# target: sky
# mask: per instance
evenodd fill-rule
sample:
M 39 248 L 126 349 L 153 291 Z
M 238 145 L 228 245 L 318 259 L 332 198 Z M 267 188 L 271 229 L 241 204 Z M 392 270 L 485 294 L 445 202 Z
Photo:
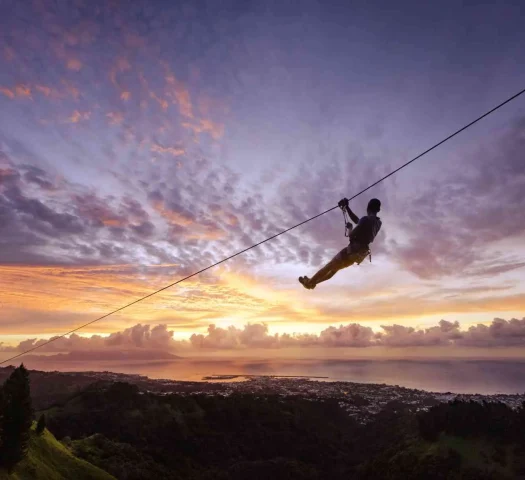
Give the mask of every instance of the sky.
M 0 0 L 3 13 L 0 19 L 0 360 L 90 321 L 336 205 L 525 87 L 524 34 L 519 1 L 478 2 L 194 1 L 171 2 L 79 0 L 69 2 Z M 336 210 L 228 262 L 39 350 L 43 353 L 91 351 L 96 361 L 102 351 L 169 351 L 188 355 L 203 351 L 237 352 L 260 348 L 270 356 L 287 348 L 342 352 L 367 350 L 399 356 L 412 347 L 434 355 L 438 347 L 461 356 L 519 356 L 525 342 L 525 94 L 352 202 L 351 209 L 363 216 L 370 197 L 381 199 L 383 227 L 372 246 L 373 260 L 340 272 L 332 280 L 308 292 L 299 285 L 297 276 L 311 275 L 346 244 L 342 214 Z

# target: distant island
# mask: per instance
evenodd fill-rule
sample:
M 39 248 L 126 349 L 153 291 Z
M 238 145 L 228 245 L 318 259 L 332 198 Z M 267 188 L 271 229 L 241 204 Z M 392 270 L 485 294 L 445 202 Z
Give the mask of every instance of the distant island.
M 331 377 L 325 376 L 312 376 L 290 375 L 269 375 L 235 374 L 223 374 L 221 375 L 210 375 L 202 377 L 202 380 L 230 380 L 238 378 L 278 378 L 315 379 L 327 379 Z
M 40 361 L 90 361 L 95 359 L 99 361 L 123 361 L 138 360 L 142 361 L 157 360 L 177 360 L 183 358 L 165 351 L 145 350 L 135 349 L 131 351 L 117 351 L 107 350 L 97 351 L 79 350 L 66 353 L 60 353 L 53 355 L 29 355 L 27 359 L 34 359 Z

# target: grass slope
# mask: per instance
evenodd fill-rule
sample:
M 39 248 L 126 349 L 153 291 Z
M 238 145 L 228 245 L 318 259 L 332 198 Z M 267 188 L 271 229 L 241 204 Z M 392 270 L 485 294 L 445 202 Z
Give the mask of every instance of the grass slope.
M 436 442 L 430 442 L 414 439 L 398 448 L 394 448 L 384 456 L 372 459 L 369 463 L 364 478 L 368 479 L 385 478 L 403 478 L 410 480 L 425 478 L 446 478 L 450 480 L 504 480 L 518 478 L 524 478 L 513 475 L 513 468 L 514 455 L 511 446 L 501 446 L 482 438 L 469 439 L 442 434 Z
M 13 473 L 9 474 L 4 470 L 0 470 L 0 480 L 116 480 L 114 477 L 97 467 L 87 462 L 76 457 L 47 430 L 45 430 L 40 437 L 32 429 L 27 457 L 14 469 Z
M 510 445 L 502 445 L 483 439 L 467 439 L 459 437 L 442 434 L 437 443 L 440 447 L 453 450 L 461 456 L 463 466 L 469 468 L 475 468 L 487 472 L 499 473 L 503 475 L 512 476 L 513 453 Z

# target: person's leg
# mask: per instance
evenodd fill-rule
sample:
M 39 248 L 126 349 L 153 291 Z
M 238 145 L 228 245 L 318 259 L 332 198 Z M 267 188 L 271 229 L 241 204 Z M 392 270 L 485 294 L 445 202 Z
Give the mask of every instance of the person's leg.
M 322 268 L 310 279 L 306 278 L 306 284 L 307 288 L 314 288 L 318 284 L 326 281 L 330 279 L 340 270 L 353 264 L 350 246 L 348 246 L 341 250 L 327 265 Z
M 310 279 L 308 283 L 313 287 L 318 284 L 328 280 L 334 276 L 343 266 L 342 262 L 335 260 L 337 259 L 332 259 L 327 265 L 322 268 Z

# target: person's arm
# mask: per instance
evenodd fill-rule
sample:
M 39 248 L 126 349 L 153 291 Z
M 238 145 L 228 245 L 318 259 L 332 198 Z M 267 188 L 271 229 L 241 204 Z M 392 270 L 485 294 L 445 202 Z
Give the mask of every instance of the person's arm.
M 347 198 L 343 198 L 339 203 L 338 205 L 346 211 L 350 218 L 355 224 L 359 224 L 359 217 L 356 215 L 354 213 L 349 207 L 348 200 Z
M 359 218 L 350 208 L 347 204 L 346 206 L 346 209 L 347 213 L 352 221 L 357 225 L 358 224 L 360 219 Z

